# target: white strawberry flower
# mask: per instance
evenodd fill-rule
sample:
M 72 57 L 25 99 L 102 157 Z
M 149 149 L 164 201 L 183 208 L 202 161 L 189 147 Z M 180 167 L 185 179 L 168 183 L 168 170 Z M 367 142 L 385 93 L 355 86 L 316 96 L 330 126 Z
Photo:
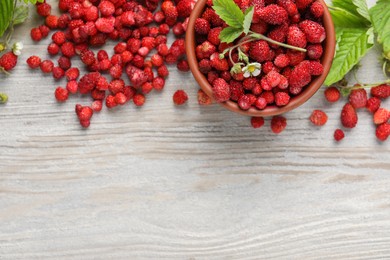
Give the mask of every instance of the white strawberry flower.
M 247 78 L 252 77 L 250 76 L 256 77 L 260 75 L 261 71 L 261 65 L 260 63 L 254 62 L 255 63 L 250 63 L 246 66 L 242 68 L 242 72 L 244 73 L 244 77 Z
M 13 53 L 17 56 L 21 55 L 21 50 L 22 50 L 24 46 L 22 42 L 16 42 L 15 44 L 14 42 L 12 49 Z

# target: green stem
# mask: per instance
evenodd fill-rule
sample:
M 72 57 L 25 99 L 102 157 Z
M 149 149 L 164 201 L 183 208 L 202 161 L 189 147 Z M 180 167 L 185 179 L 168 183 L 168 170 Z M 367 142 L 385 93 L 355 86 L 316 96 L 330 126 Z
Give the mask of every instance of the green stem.
M 290 45 L 279 42 L 271 39 L 261 34 L 256 33 L 252 31 L 249 32 L 251 33 L 247 35 L 256 39 L 264 40 L 272 44 L 273 44 L 286 48 L 302 52 L 306 52 L 307 50 L 305 49 Z
M 347 88 L 354 89 L 359 89 L 370 88 L 384 84 L 388 84 L 390 83 L 390 79 L 389 79 L 379 83 L 364 84 L 360 84 L 356 86 L 343 86 L 340 88 L 344 88 L 349 89 Z

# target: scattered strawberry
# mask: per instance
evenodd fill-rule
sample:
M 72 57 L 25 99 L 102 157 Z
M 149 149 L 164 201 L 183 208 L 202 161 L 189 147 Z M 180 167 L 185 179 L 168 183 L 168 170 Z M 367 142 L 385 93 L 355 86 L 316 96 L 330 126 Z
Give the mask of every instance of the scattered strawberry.
M 320 110 L 314 110 L 311 115 L 310 117 L 310 121 L 315 125 L 318 126 L 322 126 L 326 124 L 328 119 L 328 117 L 326 113 Z
M 0 57 L 0 67 L 2 67 L 5 71 L 9 71 L 13 69 L 16 66 L 17 62 L 18 56 L 16 56 L 12 51 L 4 54 Z
M 378 98 L 383 99 L 385 99 L 389 97 L 390 95 L 390 85 L 388 84 L 384 84 L 371 88 L 371 95 Z
M 390 111 L 384 108 L 379 108 L 374 114 L 374 119 L 373 119 L 375 124 L 378 125 L 385 123 L 390 119 Z
M 327 101 L 332 103 L 337 102 L 340 98 L 341 95 L 339 89 L 335 87 L 329 87 L 325 90 L 324 94 Z
M 362 108 L 366 107 L 367 101 L 367 94 L 365 90 L 366 89 L 356 89 L 352 90 L 350 95 L 349 96 L 349 103 L 356 109 Z
M 340 141 L 343 139 L 344 139 L 345 135 L 343 131 L 344 130 L 338 129 L 336 129 L 334 133 L 334 137 L 335 141 L 339 142 Z
M 353 106 L 349 103 L 347 103 L 343 108 L 341 114 L 341 122 L 344 127 L 349 128 L 354 128 L 356 125 L 358 121 L 358 117 L 356 112 Z
M 380 108 L 381 104 L 381 100 L 379 98 L 375 97 L 372 97 L 367 100 L 367 102 L 366 106 L 367 110 L 371 113 L 374 113 Z
M 201 89 L 199 89 L 197 94 L 198 104 L 201 105 L 208 105 L 212 104 L 212 99 Z
M 256 128 L 261 128 L 264 124 L 264 118 L 262 117 L 252 117 L 251 120 L 251 124 L 253 128 L 258 129 Z
M 285 129 L 287 125 L 287 121 L 285 117 L 281 116 L 274 116 L 271 121 L 271 129 L 275 134 L 279 134 Z
M 382 141 L 382 142 L 387 140 L 390 134 L 390 124 L 387 122 L 377 126 L 376 131 L 376 136 L 378 139 L 378 140 Z
M 178 90 L 174 93 L 173 97 L 173 101 L 175 105 L 182 105 L 186 103 L 188 99 L 188 96 L 184 90 Z

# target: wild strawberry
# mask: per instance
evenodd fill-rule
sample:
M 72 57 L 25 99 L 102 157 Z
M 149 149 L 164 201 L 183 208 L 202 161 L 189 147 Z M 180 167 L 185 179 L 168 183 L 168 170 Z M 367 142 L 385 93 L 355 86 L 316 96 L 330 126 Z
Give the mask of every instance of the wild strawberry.
M 40 28 L 32 28 L 30 34 L 32 40 L 36 41 L 40 41 L 42 38 L 42 34 L 40 30 L 38 29 Z
M 72 57 L 76 54 L 75 51 L 74 45 L 70 42 L 64 42 L 66 43 L 62 44 L 61 48 L 60 48 L 63 55 L 70 58 L 71 57 Z
M 137 68 L 133 66 L 129 65 L 126 69 L 126 73 L 128 76 L 132 85 L 135 87 L 139 87 L 140 86 L 148 80 L 148 78 L 144 71 Z
M 277 4 L 285 9 L 290 17 L 294 17 L 293 16 L 298 14 L 298 10 L 297 7 L 295 3 L 295 1 L 291 0 L 278 0 L 277 3 Z
M 312 15 L 316 18 L 321 18 L 323 16 L 324 12 L 324 6 L 318 1 L 316 1 L 312 3 L 310 7 L 310 11 Z
M 367 100 L 366 109 L 367 107 L 367 109 L 370 113 L 374 113 L 379 109 L 381 104 L 381 100 L 378 98 L 376 97 L 372 97 Z
M 274 116 L 271 121 L 271 129 L 275 134 L 279 134 L 285 129 L 287 125 L 287 121 L 285 117 L 281 116 Z
M 318 23 L 310 20 L 305 20 L 299 23 L 299 27 L 305 34 L 308 42 L 313 43 L 320 43 L 324 41 L 326 37 L 326 33 L 324 27 Z
M 262 40 L 261 40 L 254 42 L 251 44 L 250 53 L 249 53 L 251 58 L 261 63 L 265 61 L 273 59 L 272 58 L 272 56 L 270 48 L 267 42 Z
M 267 74 L 272 71 L 274 70 L 277 71 L 279 70 L 274 66 L 277 64 L 273 65 L 275 64 L 270 61 L 268 61 L 266 62 L 262 65 L 262 69 L 261 67 L 263 73 L 266 74 Z
M 296 66 L 300 63 L 305 60 L 306 54 L 306 53 L 298 51 L 290 50 L 289 48 L 286 53 L 290 60 L 290 65 L 292 66 Z
M 290 60 L 288 56 L 289 55 L 283 54 L 278 55 L 275 59 L 274 62 L 274 63 L 277 67 L 281 68 L 285 68 L 286 67 L 290 64 Z
M 12 51 L 4 54 L 0 57 L 0 67 L 2 67 L 5 71 L 9 71 L 13 69 L 16 66 L 17 62 L 18 56 L 16 56 Z
M 264 98 L 266 100 L 267 104 L 273 104 L 275 101 L 275 97 L 272 91 L 265 91 L 261 93 L 260 97 Z
M 123 92 L 125 86 L 125 82 L 121 79 L 113 79 L 109 84 L 108 88 L 110 92 L 114 95 L 120 92 Z
M 179 17 L 189 17 L 191 13 L 192 9 L 193 9 L 196 2 L 197 1 L 191 0 L 182 0 L 178 2 L 176 8 L 177 6 L 177 10 Z
M 209 22 L 213 27 L 217 27 L 222 26 L 225 24 L 223 20 L 216 14 L 214 10 L 210 8 L 206 8 L 202 15 L 202 19 L 203 18 Z
M 158 67 L 157 72 L 160 77 L 165 78 L 169 75 L 169 71 L 166 65 L 161 65 L 163 66 Z
M 338 129 L 336 129 L 334 133 L 334 137 L 335 141 L 339 142 L 340 141 L 345 137 L 345 135 L 343 131 L 344 130 Z
M 146 99 L 144 95 L 142 94 L 135 94 L 133 98 L 133 103 L 138 107 L 143 106 L 145 102 Z
M 46 38 L 48 35 L 50 31 L 50 28 L 48 26 L 44 25 L 40 25 L 38 28 L 41 34 L 41 38 Z
M 68 81 L 75 80 L 78 78 L 80 73 L 78 68 L 69 68 L 65 73 L 65 75 Z
M 377 125 L 382 124 L 386 122 L 390 119 L 390 111 L 384 108 L 379 108 L 374 114 L 374 119 L 373 119 L 375 124 Z
M 102 109 L 102 100 L 96 100 L 92 102 L 91 107 L 94 112 L 100 112 Z
M 220 71 L 225 71 L 229 70 L 229 65 L 226 59 L 225 58 L 221 59 L 219 57 L 219 53 L 213 53 L 210 58 L 211 62 L 211 66 L 217 70 Z
M 253 22 L 251 25 L 250 30 L 256 33 L 263 34 L 265 34 L 268 30 L 268 24 L 265 22 L 261 20 L 260 20 L 256 23 Z M 267 36 L 271 38 L 271 36 L 269 35 Z
M 40 57 L 36 56 L 31 56 L 27 59 L 26 63 L 27 61 L 28 66 L 32 69 L 38 68 L 41 62 L 41 61 Z
M 314 0 L 296 0 L 296 4 L 299 10 L 300 9 L 304 9 L 308 7 Z
M 388 138 L 390 134 L 390 124 L 388 123 L 384 123 L 382 124 L 377 126 L 376 133 L 376 137 L 381 141 L 386 141 Z
M 54 65 L 52 61 L 50 60 L 45 60 L 40 63 L 40 68 L 42 72 L 47 73 L 51 73 L 53 69 Z
M 269 32 L 267 36 L 273 40 L 280 42 L 285 42 L 286 40 L 289 29 L 289 27 L 287 23 L 283 23 L 283 24 L 277 26 L 272 30 Z M 275 49 L 279 48 L 279 46 L 274 44 L 271 44 L 270 46 Z
M 310 121 L 315 125 L 318 126 L 322 126 L 326 124 L 328 119 L 328 117 L 326 113 L 320 110 L 314 110 L 311 115 L 310 117 Z
M 60 79 L 65 76 L 65 72 L 62 68 L 58 67 L 53 67 L 52 73 L 55 80 L 56 78 L 57 80 Z
M 274 71 L 269 72 L 264 78 L 268 81 L 267 82 L 270 86 L 272 88 L 276 87 L 280 82 L 281 80 L 281 76 L 278 72 Z
M 311 75 L 316 76 L 322 75 L 324 70 L 323 66 L 320 62 L 312 60 L 311 62 L 310 60 L 309 72 Z
M 272 90 L 273 87 L 270 85 L 266 77 L 263 77 L 260 81 L 261 88 L 266 91 L 268 91 Z M 274 80 L 271 76 L 270 78 L 270 81 Z M 279 80 L 280 83 L 280 77 L 279 77 L 275 79 L 278 80 Z M 270 74 L 272 72 L 271 70 Z
M 45 17 L 49 15 L 50 15 L 51 11 L 51 6 L 48 4 L 44 2 L 40 4 L 35 5 L 37 6 L 36 7 L 37 12 L 40 16 Z
M 98 10 L 99 9 L 101 15 L 107 17 L 113 15 L 115 12 L 115 7 L 113 3 L 109 1 L 105 0 L 103 2 L 102 0 L 98 6 Z
M 128 101 L 126 97 L 122 92 L 119 92 L 115 94 L 114 99 L 115 97 L 115 102 L 119 105 L 123 105 Z
M 48 15 L 45 20 L 45 22 L 46 26 L 47 26 L 51 29 L 56 29 L 58 26 L 58 17 L 54 15 Z
M 212 99 L 201 89 L 199 89 L 197 93 L 197 98 L 199 106 L 200 105 L 207 105 L 205 106 L 212 104 Z
M 222 102 L 228 101 L 230 99 L 230 95 L 231 93 L 229 84 L 224 80 L 220 78 L 215 79 L 212 84 L 213 88 L 213 96 L 216 101 L 217 102 L 221 103 Z
M 291 25 L 288 29 L 287 39 L 287 43 L 290 45 L 297 46 L 295 47 L 305 48 L 307 44 L 307 42 L 305 34 L 301 31 L 297 25 Z
M 276 86 L 280 89 L 284 90 L 288 88 L 289 86 L 289 82 L 287 78 L 282 75 L 280 77 L 280 83 Z
M 370 90 L 372 96 L 382 99 L 386 99 L 386 98 L 390 97 L 390 85 L 388 84 L 384 84 L 371 88 L 371 92 Z
M 324 94 L 327 101 L 333 103 L 333 102 L 337 102 L 340 98 L 340 91 L 335 87 L 329 87 L 325 90 Z
M 267 104 L 267 103 L 266 99 L 262 97 L 258 97 L 255 103 L 255 107 L 260 110 L 262 110 L 266 108 Z
M 180 60 L 177 64 L 177 66 L 178 70 L 184 72 L 188 72 L 190 69 L 189 65 L 187 61 L 188 60 Z
M 365 90 L 366 89 L 354 89 L 349 96 L 349 103 L 356 109 L 362 108 L 366 107 L 367 101 L 367 94 Z
M 73 94 L 77 93 L 78 89 L 78 84 L 76 80 L 71 80 L 70 82 L 69 80 L 66 86 L 66 90 L 67 89 L 69 93 Z
M 152 84 L 153 88 L 158 91 L 160 91 L 164 88 L 165 82 L 165 80 L 161 77 L 157 77 L 153 79 Z
M 288 94 L 284 92 L 277 92 L 275 95 L 275 101 L 276 105 L 280 107 L 283 106 L 287 105 L 290 101 L 290 97 L 289 94 Z
M 188 99 L 188 96 L 184 90 L 178 90 L 174 93 L 173 97 L 173 101 L 175 105 L 182 105 L 186 103 Z
M 165 10 L 163 10 L 166 18 L 165 21 L 168 25 L 173 26 L 177 21 L 178 16 L 178 12 L 176 6 L 171 6 L 173 7 L 168 8 Z
M 301 88 L 305 86 L 311 82 L 310 67 L 310 63 L 307 61 L 303 61 L 296 66 L 291 73 L 290 77 L 289 78 L 289 83 L 291 87 L 296 88 Z
M 252 117 L 251 120 L 251 124 L 253 128 L 258 129 L 256 128 L 261 128 L 264 124 L 264 118 L 262 117 Z
M 110 95 L 109 94 L 106 98 L 105 103 L 107 108 L 109 108 L 109 109 L 114 107 L 118 105 L 116 102 L 115 97 L 116 96 Z
M 288 21 L 288 16 L 287 11 L 283 8 L 275 4 L 271 4 L 263 8 L 257 9 L 255 12 L 254 17 L 258 17 L 262 20 L 270 24 L 274 25 L 281 24 Z
M 341 122 L 344 127 L 349 128 L 354 128 L 356 125 L 358 121 L 358 117 L 356 112 L 353 106 L 349 103 L 347 103 L 343 108 L 341 114 Z
M 62 56 L 58 59 L 57 63 L 58 62 L 59 67 L 63 69 L 64 70 L 68 70 L 71 66 L 71 62 L 69 58 L 64 56 Z
M 243 94 L 245 95 L 243 95 L 239 98 L 237 103 L 240 109 L 245 111 L 250 109 L 251 107 L 251 98 L 247 95 Z
M 105 33 L 110 33 L 114 31 L 115 18 L 111 16 L 112 17 L 108 18 L 102 17 L 96 20 L 95 25 L 98 31 Z
M 196 55 L 198 59 L 202 59 L 209 58 L 212 54 L 216 52 L 216 48 L 212 43 L 208 41 L 204 41 L 202 44 L 197 46 L 195 52 L 196 50 Z
M 317 60 L 321 58 L 323 53 L 323 48 L 321 44 L 309 44 L 306 49 L 307 49 L 307 54 L 308 58 L 313 60 Z
M 222 27 L 216 27 L 211 29 L 208 34 L 208 38 L 207 38 L 210 43 L 216 46 L 218 46 L 220 44 L 220 40 L 219 36 L 221 31 L 222 31 Z
M 58 102 L 65 102 L 68 98 L 69 93 L 68 90 L 61 87 L 57 87 L 55 91 L 55 97 Z

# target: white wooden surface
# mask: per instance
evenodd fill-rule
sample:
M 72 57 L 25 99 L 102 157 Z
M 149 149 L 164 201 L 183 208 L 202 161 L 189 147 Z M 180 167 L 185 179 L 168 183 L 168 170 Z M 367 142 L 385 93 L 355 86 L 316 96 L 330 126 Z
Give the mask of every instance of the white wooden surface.
M 305 105 L 287 115 L 288 127 L 279 137 L 270 132 L 268 119 L 263 129 L 255 130 L 250 127 L 249 119 L 224 110 L 219 106 L 199 107 L 196 100 L 197 85 L 190 75 L 173 72 L 163 93 L 152 93 L 143 108 L 137 109 L 130 105 L 95 115 L 89 130 L 81 129 L 74 114 L 74 104 L 78 102 L 89 104 L 89 100 L 81 97 L 71 98 L 66 104 L 56 104 L 53 95 L 55 87 L 62 84 L 27 68 L 24 62 L 32 53 L 45 57 L 47 40 L 38 45 L 31 42 L 28 36 L 29 29 L 39 22 L 32 18 L 22 27 L 17 29 L 16 38 L 25 42 L 25 50 L 16 69 L 10 77 L 1 76 L 0 91 L 8 93 L 10 99 L 8 104 L 0 108 L 0 259 L 390 259 L 390 142 L 382 144 L 376 141 L 370 114 L 360 111 L 358 128 L 346 132 L 346 139 L 338 145 L 332 139 L 334 129 L 340 127 L 339 115 L 343 102 L 331 106 L 324 102 L 322 89 Z M 362 82 L 380 81 L 381 73 L 374 50 L 364 61 L 358 76 Z M 308 119 L 312 109 L 324 109 L 329 114 L 329 122 L 322 128 L 313 128 Z M 171 97 L 174 91 L 183 87 L 191 96 L 188 105 L 178 108 L 172 104 Z

